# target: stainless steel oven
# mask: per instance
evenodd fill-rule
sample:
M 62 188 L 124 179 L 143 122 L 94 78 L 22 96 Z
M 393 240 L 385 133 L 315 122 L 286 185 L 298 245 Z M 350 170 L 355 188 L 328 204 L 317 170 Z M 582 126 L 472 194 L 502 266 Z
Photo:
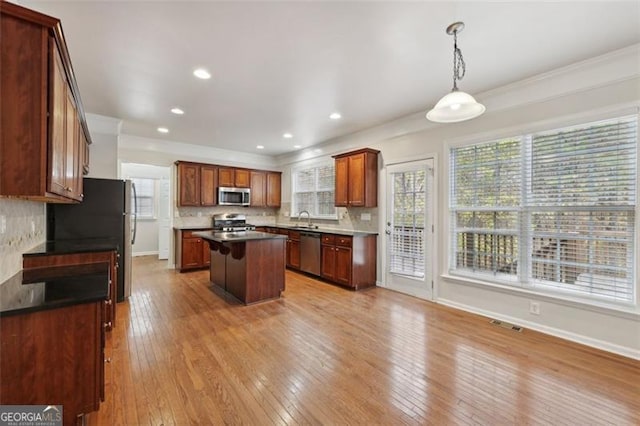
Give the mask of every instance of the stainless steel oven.
M 218 204 L 221 205 L 250 206 L 250 188 L 219 187 L 218 190 Z

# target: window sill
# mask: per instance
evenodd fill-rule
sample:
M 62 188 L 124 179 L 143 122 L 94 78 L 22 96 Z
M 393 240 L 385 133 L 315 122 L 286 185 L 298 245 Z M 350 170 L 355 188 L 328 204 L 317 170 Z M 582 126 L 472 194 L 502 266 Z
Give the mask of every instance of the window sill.
M 628 306 L 611 305 L 594 301 L 588 301 L 563 295 L 543 293 L 530 289 L 519 287 L 515 287 L 490 281 L 486 281 L 460 275 L 443 274 L 439 276 L 448 281 L 458 284 L 473 286 L 509 294 L 534 298 L 538 300 L 554 303 L 576 308 L 588 310 L 599 313 L 616 316 L 622 318 L 640 322 L 640 310 L 638 307 Z

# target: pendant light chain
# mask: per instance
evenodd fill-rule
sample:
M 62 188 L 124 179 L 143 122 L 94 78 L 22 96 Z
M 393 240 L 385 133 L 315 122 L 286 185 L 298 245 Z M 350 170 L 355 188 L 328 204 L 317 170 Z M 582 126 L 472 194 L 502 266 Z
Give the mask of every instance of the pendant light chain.
M 454 31 L 454 47 L 453 70 L 453 87 L 452 91 L 458 91 L 457 81 L 462 80 L 466 72 L 466 65 L 463 58 L 461 50 L 457 47 L 457 31 Z

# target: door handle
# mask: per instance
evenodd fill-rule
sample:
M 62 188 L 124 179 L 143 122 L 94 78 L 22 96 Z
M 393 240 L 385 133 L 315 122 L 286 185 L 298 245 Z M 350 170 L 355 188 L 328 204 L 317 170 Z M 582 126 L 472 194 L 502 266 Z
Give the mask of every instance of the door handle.
M 388 236 L 389 234 L 390 236 L 391 232 L 390 230 L 386 230 L 385 232 Z

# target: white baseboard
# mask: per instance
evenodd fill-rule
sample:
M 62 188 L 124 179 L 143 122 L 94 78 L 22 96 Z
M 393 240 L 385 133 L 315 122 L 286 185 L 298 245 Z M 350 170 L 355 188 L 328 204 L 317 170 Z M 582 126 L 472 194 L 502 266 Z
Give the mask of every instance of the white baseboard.
M 134 252 L 132 253 L 132 257 L 146 256 L 151 255 L 158 255 L 158 251 L 149 251 L 145 252 Z
M 628 347 L 618 345 L 608 342 L 556 328 L 543 325 L 518 318 L 500 314 L 445 299 L 438 299 L 436 302 L 450 307 L 492 318 L 508 322 L 550 335 L 610 352 L 637 360 L 640 360 L 640 350 L 636 350 Z

